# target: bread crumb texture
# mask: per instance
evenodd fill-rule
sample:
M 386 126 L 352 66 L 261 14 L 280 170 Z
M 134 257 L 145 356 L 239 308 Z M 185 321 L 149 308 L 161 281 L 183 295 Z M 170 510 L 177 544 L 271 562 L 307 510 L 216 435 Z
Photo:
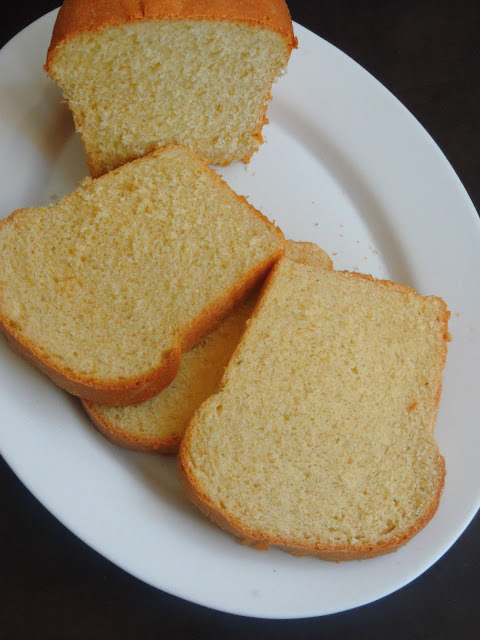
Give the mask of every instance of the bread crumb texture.
M 160 393 L 145 402 L 125 407 L 115 407 L 86 403 L 85 408 L 102 432 L 119 444 L 131 448 L 156 452 L 171 452 L 172 448 L 177 448 L 186 426 L 197 408 L 216 390 L 230 358 L 245 328 L 245 323 L 251 314 L 258 292 L 238 307 L 217 329 L 194 348 L 183 355 L 179 371 L 173 382 Z
M 213 393 L 217 390 L 224 371 L 245 329 L 246 323 L 251 315 L 258 298 L 258 289 L 250 297 L 236 308 L 222 323 L 218 329 L 211 334 L 193 349 L 183 355 L 180 369 L 174 381 L 159 394 L 145 402 L 125 407 L 113 407 L 90 403 L 84 403 L 86 409 L 96 425 L 106 436 L 117 444 L 130 448 L 157 453 L 170 453 L 177 449 L 186 426 L 197 408 Z M 314 244 L 305 242 L 293 242 L 289 240 L 286 244 L 286 254 L 290 259 L 320 266 L 331 268 L 331 261 L 328 255 Z
M 283 259 L 275 268 L 264 295 L 224 377 L 221 390 L 201 406 L 188 428 L 181 450 L 181 462 L 192 497 L 222 525 L 248 539 L 269 541 L 297 551 L 330 553 L 338 560 L 343 552 L 373 555 L 403 542 L 427 522 L 436 510 L 444 479 L 444 462 L 432 437 L 445 358 L 448 313 L 442 300 L 435 297 L 423 297 L 409 288 L 352 274 L 312 268 Z
M 277 230 L 190 151 L 181 147 L 169 147 L 131 163 L 96 180 L 86 179 L 76 191 L 51 207 L 18 210 L 0 225 L 0 313 L 3 324 L 10 333 L 49 358 L 59 370 L 69 370 L 77 376 L 106 381 L 136 378 L 158 366 L 184 329 L 194 326 L 199 317 L 227 295 L 250 272 L 282 250 L 282 236 Z
M 92 175 L 99 175 L 157 147 L 172 143 L 185 144 L 193 148 L 210 163 L 227 164 L 235 160 L 247 160 L 262 142 L 261 133 L 273 80 L 284 71 L 291 51 L 291 43 L 278 31 L 254 25 L 218 20 L 144 20 L 73 35 L 54 49 L 48 68 L 50 75 L 60 86 L 73 113 L 76 127 L 84 143 Z

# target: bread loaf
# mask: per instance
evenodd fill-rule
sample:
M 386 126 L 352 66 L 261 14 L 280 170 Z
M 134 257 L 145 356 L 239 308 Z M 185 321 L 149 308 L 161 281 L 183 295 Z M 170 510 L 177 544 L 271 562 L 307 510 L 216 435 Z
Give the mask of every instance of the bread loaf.
M 142 403 L 125 407 L 110 407 L 83 401 L 84 407 L 99 430 L 112 442 L 126 448 L 153 453 L 172 453 L 176 452 L 185 428 L 195 411 L 217 388 L 226 366 L 239 341 L 259 295 L 257 290 L 224 320 L 218 329 L 190 351 L 184 354 L 178 374 L 172 383 L 158 395 Z M 326 253 L 311 243 L 286 241 L 286 255 L 299 262 L 332 268 L 332 263 Z
M 394 550 L 425 526 L 437 509 L 444 482 L 445 466 L 433 436 L 446 352 L 448 311 L 441 298 L 423 296 L 406 287 L 364 276 L 299 265 L 284 257 L 272 270 L 249 325 L 223 377 L 220 387 L 196 412 L 185 433 L 180 449 L 180 467 L 186 490 L 193 502 L 220 526 L 262 549 L 274 544 L 300 555 L 309 554 L 332 560 L 366 558 Z
M 180 143 L 191 147 L 210 163 L 227 164 L 235 160 L 247 161 L 262 142 L 261 131 L 265 121 L 272 82 L 285 70 L 292 49 L 296 44 L 286 0 L 185 0 L 179 3 L 173 0 L 122 0 L 65 0 L 57 19 L 45 67 L 50 76 L 58 83 L 73 114 L 76 127 L 84 144 L 91 173 L 98 176 L 157 147 L 172 143 Z
M 187 351 L 209 334 L 250 290 L 284 252 L 284 235 L 234 191 L 189 149 L 173 145 L 132 162 L 96 180 L 86 179 L 80 188 L 53 206 L 18 210 L 0 224 L 0 324 L 14 347 L 69 392 L 101 404 L 126 405 L 147 400 L 169 384 L 177 373 L 182 351 Z

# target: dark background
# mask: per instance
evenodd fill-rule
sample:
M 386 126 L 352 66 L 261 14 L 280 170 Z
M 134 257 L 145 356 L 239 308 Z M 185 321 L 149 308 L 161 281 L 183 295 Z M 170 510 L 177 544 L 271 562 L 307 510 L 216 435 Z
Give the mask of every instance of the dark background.
M 172 639 L 209 638 L 235 639 L 254 638 L 271 639 L 304 638 L 467 640 L 480 637 L 480 517 L 479 513 L 454 547 L 427 572 L 402 590 L 377 602 L 352 611 L 321 618 L 287 621 L 257 620 L 220 613 L 190 604 L 146 585 L 122 571 L 86 546 L 54 519 L 24 487 L 0 457 L 0 639 L 75 638 L 163 638 Z M 344 2 L 333 0 L 289 0 L 292 18 L 344 51 L 363 66 L 400 99 L 434 138 L 460 177 L 476 207 L 480 210 L 480 53 L 480 0 L 371 0 Z M 9 5 L 10 16 L 3 5 L 0 20 L 0 47 L 21 29 L 56 6 L 58 2 L 17 0 Z

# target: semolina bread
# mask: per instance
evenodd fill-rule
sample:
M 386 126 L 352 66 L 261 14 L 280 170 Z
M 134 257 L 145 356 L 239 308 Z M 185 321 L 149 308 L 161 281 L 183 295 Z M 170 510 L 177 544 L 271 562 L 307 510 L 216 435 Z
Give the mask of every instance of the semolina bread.
M 0 224 L 0 323 L 13 347 L 69 392 L 97 403 L 123 405 L 141 402 L 158 393 L 173 380 L 178 370 L 182 351 L 188 351 L 218 326 L 225 316 L 242 300 L 284 252 L 284 239 L 280 231 L 238 195 L 192 151 L 182 146 L 169 146 L 130 163 L 96 180 L 87 178 L 78 189 L 53 206 L 18 210 Z
M 245 325 L 253 310 L 258 294 L 257 290 L 224 320 L 218 329 L 191 350 L 183 355 L 179 371 L 173 382 L 159 394 L 142 403 L 125 407 L 104 406 L 83 400 L 84 407 L 98 429 L 112 442 L 126 448 L 153 453 L 175 453 L 187 424 L 200 404 L 216 391 L 224 371 L 245 329 Z M 312 243 L 287 241 L 285 255 L 297 261 L 332 268 L 331 260 L 326 253 Z
M 256 300 L 256 295 L 252 294 L 244 301 L 221 323 L 219 328 L 201 341 L 195 348 L 183 354 L 179 370 L 172 383 L 155 396 L 139 404 L 121 407 L 100 405 L 82 399 L 83 406 L 99 431 L 113 443 L 128 449 L 151 453 L 176 453 L 185 428 L 195 411 L 215 390 L 226 366 L 241 336 Z
M 296 44 L 289 12 L 285 0 L 185 0 L 180 3 L 173 0 L 122 0 L 65 0 L 58 15 L 44 68 L 63 91 L 64 97 L 73 113 L 76 128 L 83 141 L 91 174 L 98 176 L 157 147 L 172 143 L 184 144 L 194 149 L 210 163 L 226 165 L 235 160 L 248 160 L 262 142 L 262 132 L 273 81 L 285 71 L 292 49 Z
M 331 561 L 372 557 L 396 549 L 426 525 L 436 511 L 444 483 L 445 466 L 433 436 L 446 352 L 448 312 L 442 299 L 422 296 L 407 287 L 357 274 L 309 267 L 284 258 L 272 269 L 248 327 L 227 368 L 218 392 L 201 405 L 188 426 L 180 447 L 180 469 L 187 493 L 196 505 L 217 524 L 261 549 L 274 544 L 299 555 L 314 555 Z

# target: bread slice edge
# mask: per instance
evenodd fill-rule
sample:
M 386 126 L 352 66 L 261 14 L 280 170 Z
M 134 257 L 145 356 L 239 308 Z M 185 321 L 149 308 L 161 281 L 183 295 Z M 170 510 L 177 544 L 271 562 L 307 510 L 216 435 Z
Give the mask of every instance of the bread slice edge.
M 106 416 L 101 406 L 83 399 L 82 403 L 84 408 L 98 430 L 112 443 L 127 449 L 155 454 L 170 454 L 177 453 L 183 433 L 171 433 L 160 436 L 144 435 L 133 433 L 121 425 L 121 421 L 116 422 Z M 329 255 L 312 242 L 286 240 L 285 254 L 290 259 L 298 263 L 314 265 L 325 268 L 333 269 L 333 265 Z M 254 305 L 243 323 L 242 335 L 257 303 L 260 291 L 255 290 L 246 306 Z M 232 344 L 233 351 L 241 340 L 237 339 L 236 344 Z M 232 311 L 232 315 L 238 313 L 238 308 Z M 191 416 L 201 403 L 191 411 Z M 142 408 L 140 403 L 137 408 Z
M 347 547 L 342 544 L 300 543 L 296 540 L 283 538 L 260 531 L 250 529 L 231 514 L 215 505 L 192 475 L 191 469 L 192 463 L 189 454 L 189 442 L 194 428 L 195 414 L 188 424 L 179 448 L 178 467 L 181 484 L 187 497 L 201 512 L 223 530 L 241 539 L 242 543 L 260 550 L 268 550 L 272 544 L 296 556 L 311 556 L 330 561 L 342 561 L 366 559 L 371 558 L 395 551 L 406 543 L 428 524 L 437 511 L 444 486 L 446 474 L 445 461 L 439 450 L 438 445 L 432 438 L 442 389 L 442 372 L 446 362 L 447 344 L 451 339 L 448 329 L 448 321 L 450 314 L 443 300 L 435 296 L 429 296 L 441 302 L 443 333 L 443 357 L 439 370 L 438 386 L 435 396 L 433 416 L 430 432 L 436 455 L 438 482 L 430 503 L 420 518 L 410 526 L 388 539 L 374 543 L 356 543 Z M 342 273 L 349 277 L 366 279 L 386 287 L 392 287 L 399 292 L 420 294 L 410 287 L 386 280 L 378 280 L 369 275 L 344 271 Z M 270 273 L 264 284 L 253 315 L 258 312 L 278 269 L 278 263 Z M 238 350 L 248 333 L 248 327 L 239 343 Z M 228 365 L 224 376 L 228 376 Z
M 79 374 L 70 368 L 58 365 L 39 345 L 35 344 L 23 336 L 21 330 L 0 310 L 0 327 L 13 351 L 31 363 L 50 378 L 55 384 L 72 394 L 98 404 L 117 406 L 126 406 L 143 402 L 157 394 L 174 380 L 180 365 L 182 352 L 189 350 L 215 329 L 239 302 L 244 299 L 257 283 L 263 279 L 273 264 L 281 258 L 285 251 L 285 239 L 281 230 L 265 216 L 248 202 L 245 197 L 235 193 L 236 197 L 248 206 L 253 215 L 262 220 L 270 232 L 276 235 L 279 245 L 268 257 L 253 266 L 227 290 L 210 304 L 188 325 L 183 327 L 174 338 L 171 348 L 165 352 L 158 366 L 136 376 L 119 380 L 99 380 Z M 224 185 L 233 191 L 226 181 L 212 169 L 198 155 L 184 147 L 200 162 L 213 180 Z M 5 219 L 0 221 L 0 227 L 10 223 L 14 217 L 24 215 L 31 208 L 23 208 L 15 211 Z M 147 156 L 155 156 L 180 145 L 168 145 L 150 152 Z M 122 170 L 122 166 L 108 173 L 94 180 L 104 180 Z M 141 163 L 145 156 L 133 160 L 130 164 Z

